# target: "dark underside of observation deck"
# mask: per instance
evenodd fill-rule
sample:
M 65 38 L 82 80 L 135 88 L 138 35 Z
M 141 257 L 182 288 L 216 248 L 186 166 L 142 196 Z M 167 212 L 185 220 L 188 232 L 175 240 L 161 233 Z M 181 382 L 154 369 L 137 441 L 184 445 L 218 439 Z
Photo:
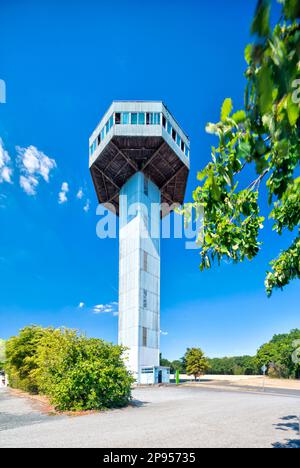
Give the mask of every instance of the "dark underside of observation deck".
M 118 137 L 113 138 L 105 147 L 100 155 L 90 168 L 92 177 L 99 203 L 104 204 L 111 203 L 115 208 L 118 215 L 119 213 L 119 193 L 123 185 L 137 172 L 142 172 L 151 180 L 156 184 L 161 191 L 161 202 L 171 205 L 175 203 L 183 204 L 189 170 L 163 138 L 159 137 Z

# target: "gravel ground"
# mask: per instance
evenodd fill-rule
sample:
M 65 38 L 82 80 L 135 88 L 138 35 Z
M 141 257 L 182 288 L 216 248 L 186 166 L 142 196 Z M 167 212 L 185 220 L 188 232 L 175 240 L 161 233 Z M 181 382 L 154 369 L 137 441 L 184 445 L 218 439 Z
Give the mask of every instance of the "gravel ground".
M 300 398 L 296 396 L 286 396 L 262 394 L 184 387 L 156 387 L 134 389 L 134 405 L 124 409 L 76 417 L 60 416 L 50 416 L 40 413 L 30 400 L 10 395 L 8 391 L 0 389 L 0 447 L 83 447 L 126 448 L 221 447 L 233 447 L 300 448 L 298 417 L 300 413 Z

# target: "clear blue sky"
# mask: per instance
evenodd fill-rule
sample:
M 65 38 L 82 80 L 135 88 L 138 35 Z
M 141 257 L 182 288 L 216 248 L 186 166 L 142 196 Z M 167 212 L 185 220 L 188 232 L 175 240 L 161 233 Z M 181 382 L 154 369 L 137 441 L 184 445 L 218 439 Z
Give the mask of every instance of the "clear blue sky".
M 224 98 L 231 96 L 237 108 L 242 105 L 245 67 L 243 51 L 249 40 L 249 26 L 257 1 L 224 0 L 212 1 L 203 0 L 135 2 L 131 1 L 97 2 L 88 1 L 6 1 L 1 2 L 1 52 L 0 77 L 7 83 L 7 104 L 0 104 L 0 136 L 7 152 L 6 164 L 13 172 L 0 183 L 0 334 L 5 339 L 25 325 L 32 323 L 46 325 L 78 327 L 89 335 L 117 341 L 117 317 L 112 313 L 94 313 L 91 308 L 96 304 L 110 304 L 118 300 L 118 240 L 98 240 L 95 232 L 98 219 L 95 212 L 97 204 L 88 169 L 88 137 L 113 99 L 155 99 L 164 101 L 191 138 L 191 172 L 187 193 L 187 201 L 196 183 L 196 174 L 210 159 L 210 145 L 217 142 L 204 132 L 205 122 L 218 120 L 220 107 Z M 278 238 L 268 225 L 262 234 L 264 249 L 255 261 L 235 266 L 226 264 L 201 274 L 198 268 L 199 260 L 197 252 L 185 250 L 183 240 L 162 240 L 162 303 L 161 312 L 163 336 L 161 345 L 164 356 L 173 359 L 180 357 L 188 346 L 201 346 L 209 356 L 235 355 L 252 353 L 275 333 L 284 332 L 299 326 L 299 283 L 295 282 L 283 292 L 276 292 L 271 299 L 266 299 L 263 282 L 269 260 L 282 248 L 288 246 L 291 236 Z M 45 162 L 40 151 L 56 162 L 56 168 L 38 167 L 31 180 L 33 168 L 24 169 L 24 155 L 35 155 Z M 65 203 L 58 204 L 58 194 L 64 181 L 70 190 L 61 196 Z M 81 199 L 75 197 L 81 187 L 84 193 Z M 21 150 L 31 146 L 40 152 Z M 22 189 L 20 185 L 20 175 L 24 176 Z M 86 307 L 78 308 L 79 302 L 84 302 Z

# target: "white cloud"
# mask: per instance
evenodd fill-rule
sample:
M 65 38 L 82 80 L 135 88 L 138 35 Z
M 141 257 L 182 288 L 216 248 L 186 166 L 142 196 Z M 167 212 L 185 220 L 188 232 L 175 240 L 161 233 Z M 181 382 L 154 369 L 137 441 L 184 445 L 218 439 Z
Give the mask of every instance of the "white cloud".
M 0 208 L 5 208 L 6 206 L 5 202 L 7 198 L 7 196 L 3 194 L 0 194 Z
M 69 193 L 69 186 L 67 182 L 64 182 L 62 185 L 62 186 L 61 190 L 67 193 L 68 191 Z
M 80 302 L 78 306 L 78 308 L 82 309 L 83 308 L 85 307 L 85 303 L 84 302 Z
M 58 203 L 61 204 L 66 203 L 68 200 L 67 194 L 69 191 L 69 186 L 67 182 L 63 182 L 62 187 L 61 185 L 61 190 L 58 195 Z
M 17 160 L 22 174 L 20 178 L 20 185 L 23 190 L 29 195 L 35 195 L 38 186 L 41 178 L 48 183 L 51 171 L 56 167 L 56 161 L 50 158 L 41 151 L 36 148 L 36 147 L 32 145 L 26 148 L 16 147 L 18 157 L 17 155 Z
M 76 197 L 81 200 L 83 198 L 84 194 L 83 190 L 82 189 L 81 187 L 77 193 Z
M 163 336 L 167 336 L 168 334 L 168 332 L 160 330 L 160 334 Z
M 22 189 L 23 189 L 25 193 L 31 196 L 36 194 L 36 187 L 37 187 L 39 182 L 38 181 L 35 177 L 31 176 L 25 176 L 21 175 L 20 178 L 20 185 Z
M 85 212 L 88 212 L 90 208 L 90 201 L 88 198 L 83 209 Z
M 104 304 L 100 304 L 93 306 L 92 311 L 95 314 L 103 314 L 110 313 L 114 316 L 118 315 L 118 311 L 116 305 L 118 304 L 115 302 L 110 302 L 112 303 Z
M 8 152 L 4 149 L 4 145 L 2 140 L 0 137 L 0 183 L 4 182 L 11 183 L 12 183 L 12 174 L 13 172 L 11 166 L 11 159 Z

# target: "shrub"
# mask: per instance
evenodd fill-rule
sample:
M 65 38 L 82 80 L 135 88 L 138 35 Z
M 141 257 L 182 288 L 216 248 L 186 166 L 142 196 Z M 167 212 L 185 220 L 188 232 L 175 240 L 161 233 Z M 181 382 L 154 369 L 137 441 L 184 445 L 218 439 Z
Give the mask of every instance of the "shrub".
M 49 396 L 56 408 L 60 410 L 90 410 L 126 406 L 131 398 L 131 387 L 134 380 L 127 370 L 122 359 L 124 348 L 107 343 L 99 339 L 89 339 L 74 330 L 61 329 L 55 330 L 49 329 L 40 341 L 38 349 L 38 368 L 35 375 L 41 392 Z
M 47 395 L 58 410 L 91 410 L 126 406 L 131 398 L 131 389 L 134 379 L 127 370 L 122 358 L 124 348 L 107 343 L 99 339 L 88 338 L 74 330 L 64 329 L 43 328 L 35 326 L 29 326 L 21 330 L 18 336 L 10 338 L 6 344 L 6 368 L 11 386 L 33 393 L 41 393 Z
M 38 393 L 38 384 L 35 376 L 35 372 L 38 366 L 37 361 L 37 350 L 38 344 L 45 331 L 45 330 L 37 326 L 28 326 L 21 330 L 18 336 L 11 337 L 6 343 L 6 362 L 5 367 L 8 374 L 10 385 L 13 388 L 18 388 L 33 393 Z

